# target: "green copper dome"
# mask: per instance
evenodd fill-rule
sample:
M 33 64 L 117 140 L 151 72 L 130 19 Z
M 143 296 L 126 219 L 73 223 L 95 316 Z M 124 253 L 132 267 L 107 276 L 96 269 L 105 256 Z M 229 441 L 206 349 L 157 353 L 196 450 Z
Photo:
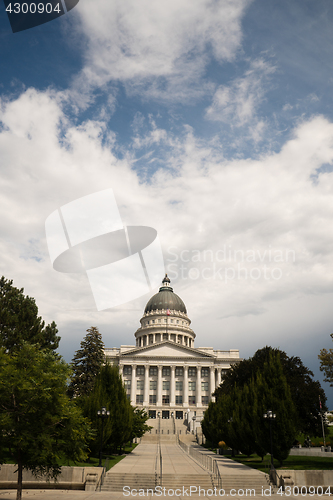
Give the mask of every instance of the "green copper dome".
M 187 314 L 186 308 L 184 303 L 178 295 L 173 292 L 173 289 L 170 285 L 170 280 L 166 274 L 162 282 L 162 286 L 160 287 L 159 292 L 152 297 L 148 302 L 145 308 L 145 313 L 150 312 L 156 310 L 175 310 Z

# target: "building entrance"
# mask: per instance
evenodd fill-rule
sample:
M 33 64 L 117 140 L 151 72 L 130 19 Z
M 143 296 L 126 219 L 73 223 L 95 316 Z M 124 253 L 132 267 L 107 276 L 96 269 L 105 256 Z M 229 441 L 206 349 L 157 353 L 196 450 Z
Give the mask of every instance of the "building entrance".
M 169 419 L 170 417 L 170 415 L 169 417 L 170 413 L 171 412 L 164 410 L 162 412 L 162 419 Z

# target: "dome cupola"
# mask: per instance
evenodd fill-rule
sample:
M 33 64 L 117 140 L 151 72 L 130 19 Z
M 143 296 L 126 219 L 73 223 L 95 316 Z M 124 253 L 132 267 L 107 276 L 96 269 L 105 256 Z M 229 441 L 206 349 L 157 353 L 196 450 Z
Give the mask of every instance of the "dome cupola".
M 194 342 L 195 334 L 190 327 L 191 322 L 187 315 L 187 311 L 183 301 L 173 290 L 170 279 L 166 274 L 162 281 L 162 285 L 157 293 L 150 298 L 146 305 L 143 316 L 140 321 L 142 326 L 135 333 L 137 347 L 141 347 L 165 341 L 170 341 L 193 348 Z
M 156 310 L 161 310 L 178 311 L 187 314 L 186 308 L 184 303 L 178 295 L 173 292 L 173 289 L 170 285 L 170 280 L 166 274 L 162 282 L 162 286 L 160 287 L 159 292 L 152 297 L 151 298 L 146 305 L 144 313 L 150 312 Z

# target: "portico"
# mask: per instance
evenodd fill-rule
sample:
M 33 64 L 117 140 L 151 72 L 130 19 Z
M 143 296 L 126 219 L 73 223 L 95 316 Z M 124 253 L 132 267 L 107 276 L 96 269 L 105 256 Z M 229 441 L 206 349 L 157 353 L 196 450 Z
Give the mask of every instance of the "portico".
M 136 346 L 123 346 L 119 348 L 105 349 L 106 357 L 114 364 L 118 364 L 128 397 L 133 405 L 147 410 L 152 418 L 156 418 L 159 414 L 164 418 L 170 418 L 183 419 L 189 411 L 200 418 L 208 405 L 216 388 L 221 382 L 222 375 L 235 363 L 239 362 L 239 351 L 235 349 L 226 351 L 214 349 L 210 347 L 194 348 L 195 333 L 190 327 L 191 322 L 187 315 L 186 307 L 181 299 L 172 290 L 169 279 L 166 275 L 158 292 L 147 303 L 141 322 L 141 327 L 135 332 Z

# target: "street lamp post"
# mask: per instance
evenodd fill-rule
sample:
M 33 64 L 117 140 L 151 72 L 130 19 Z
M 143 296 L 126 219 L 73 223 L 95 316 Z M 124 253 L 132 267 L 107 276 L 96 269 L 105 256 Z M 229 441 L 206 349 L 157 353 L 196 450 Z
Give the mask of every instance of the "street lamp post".
M 104 424 L 104 420 L 110 416 L 110 411 L 108 411 L 107 412 L 106 407 L 102 407 L 102 409 L 97 411 L 97 415 L 102 419 L 102 423 L 101 440 L 100 445 L 99 462 L 99 466 L 102 466 L 102 454 L 103 440 Z
M 274 467 L 273 456 L 273 450 L 272 431 L 272 422 L 275 420 L 276 416 L 277 415 L 270 410 L 268 410 L 263 416 L 264 418 L 269 420 L 270 430 L 270 436 L 271 454 L 271 469 L 275 468 Z

